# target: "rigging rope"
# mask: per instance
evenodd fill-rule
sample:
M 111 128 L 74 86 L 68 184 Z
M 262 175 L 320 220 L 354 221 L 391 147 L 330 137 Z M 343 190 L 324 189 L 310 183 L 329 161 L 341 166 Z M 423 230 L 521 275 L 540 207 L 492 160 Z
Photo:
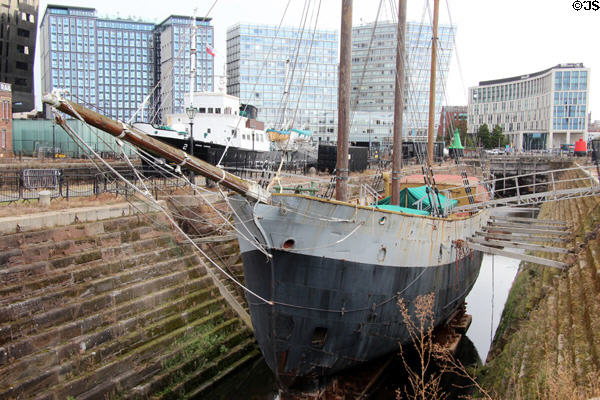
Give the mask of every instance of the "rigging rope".
M 270 47 L 266 57 L 264 59 L 260 69 L 258 75 L 256 82 L 255 82 L 249 95 L 250 97 L 254 92 L 259 80 L 262 76 L 264 70 L 268 62 L 269 57 L 272 52 L 274 46 L 275 40 L 273 40 Z M 288 0 L 281 19 L 278 26 L 276 31 L 275 36 L 277 36 L 279 32 L 291 1 L 292 0 Z M 222 167 L 222 163 L 223 159 L 229 148 L 230 142 L 228 141 L 222 154 L 216 166 Z M 251 98 L 247 98 L 249 99 L 244 99 L 244 105 L 251 100 Z M 236 131 L 241 119 L 241 115 L 236 126 Z
M 199 195 L 202 199 L 224 222 L 224 224 L 229 226 L 239 235 L 251 244 L 268 257 L 270 257 L 270 255 L 267 251 L 259 242 L 254 239 L 250 239 L 245 235 L 222 214 L 213 204 L 200 193 L 199 189 L 208 194 L 214 192 L 211 192 L 206 189 L 199 187 L 195 184 L 193 184 L 183 175 L 179 176 L 170 171 L 166 171 L 162 166 L 154 162 L 148 157 L 140 153 L 139 152 L 140 157 L 146 158 L 152 165 L 164 171 L 168 175 L 181 179 L 191 186 L 195 193 Z M 239 220 L 243 224 L 247 221 Z M 151 155 L 148 156 L 152 157 Z
M 302 94 L 304 88 L 306 76 L 309 69 L 309 62 L 312 51 L 315 36 L 317 28 L 317 24 L 320 12 L 321 0 L 319 0 L 319 3 L 316 16 L 314 20 L 314 26 L 312 36 L 310 43 L 309 50 L 307 58 L 306 66 L 303 77 L 298 96 L 298 100 L 296 106 L 291 123 L 293 127 L 293 125 L 297 115 L 300 102 L 300 98 Z M 274 177 L 271 182 L 267 187 L 267 192 L 277 181 L 280 187 L 282 187 L 280 180 L 280 175 L 283 164 L 290 142 L 292 135 L 290 131 L 290 134 L 287 140 L 286 145 L 283 151 L 280 163 L 277 171 Z M 300 48 L 300 44 L 302 41 L 302 35 L 298 47 L 298 53 Z M 283 113 L 285 115 L 285 108 Z
M 74 130 L 68 126 L 64 120 L 59 125 L 66 131 L 68 130 L 81 141 L 88 150 L 127 185 L 133 188 L 134 191 L 139 193 L 142 197 L 155 205 L 158 209 L 162 211 L 165 216 L 171 223 L 174 228 L 184 237 L 189 241 L 196 250 L 229 279 L 248 293 L 260 300 L 268 304 L 273 305 L 273 302 L 262 297 L 241 283 L 215 262 L 193 241 L 173 219 L 171 215 L 164 208 L 160 203 L 156 201 L 153 197 L 142 191 L 130 182 L 117 171 L 107 162 L 102 158 L 86 143 L 79 136 Z M 65 102 L 77 118 L 85 122 L 81 116 L 66 102 Z M 204 260 L 200 257 L 200 262 L 206 267 Z M 206 271 L 210 271 L 207 267 Z

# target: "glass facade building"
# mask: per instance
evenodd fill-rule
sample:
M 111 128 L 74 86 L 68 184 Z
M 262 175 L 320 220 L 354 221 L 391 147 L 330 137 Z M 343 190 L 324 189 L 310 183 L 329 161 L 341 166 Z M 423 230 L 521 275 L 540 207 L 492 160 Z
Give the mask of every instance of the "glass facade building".
M 352 29 L 352 47 L 351 108 L 353 112 L 350 140 L 357 142 L 371 142 L 376 135 L 379 142 L 391 145 L 393 132 L 393 116 L 396 68 L 397 24 L 392 22 L 381 22 L 357 26 Z M 432 27 L 427 25 L 413 22 L 407 22 L 406 29 L 405 94 L 404 103 L 403 136 L 416 141 L 426 140 L 427 136 L 431 55 L 431 47 Z M 435 121 L 439 121 L 441 108 L 445 100 L 445 88 L 455 35 L 455 27 L 450 25 L 440 25 L 438 29 L 438 49 L 437 60 Z
M 190 76 L 190 48 L 192 33 L 192 26 L 190 17 L 180 16 L 171 16 L 156 26 L 155 35 L 156 48 L 155 57 L 157 61 L 156 66 L 158 74 L 157 80 L 163 77 L 160 86 L 160 98 L 161 112 L 164 119 L 169 114 L 184 112 L 183 96 L 189 92 Z M 206 45 L 214 46 L 214 32 L 209 19 L 196 18 L 196 70 L 204 73 L 197 73 L 195 91 L 213 91 L 214 63 L 213 56 L 208 53 Z
M 586 140 L 589 91 L 589 79 L 590 71 L 580 63 L 560 64 L 545 70 L 516 77 L 480 82 L 478 87 L 469 88 L 468 125 L 468 132 L 476 135 L 481 125 L 487 124 L 490 130 L 496 125 L 500 126 L 512 145 L 523 150 L 559 148 L 561 144 L 571 144 L 580 138 Z
M 152 43 L 152 36 L 153 24 L 128 21 L 114 21 L 102 19 L 96 21 L 98 93 L 98 107 L 108 115 L 111 115 L 121 120 L 128 121 L 133 115 L 146 96 L 151 92 L 153 86 Z M 148 120 L 149 114 L 149 108 L 143 108 L 143 114 L 137 114 L 135 119 Z M 94 82 L 93 71 L 91 71 L 90 84 L 91 92 L 90 102 L 94 104 L 93 92 Z M 93 66 L 93 57 L 90 57 L 90 71 Z M 87 60 L 83 59 L 84 67 Z M 78 68 L 81 61 L 77 60 Z M 82 82 L 79 78 L 78 85 Z
M 330 30 L 302 31 L 297 28 L 247 24 L 237 24 L 227 30 L 227 93 L 239 97 L 242 103 L 254 105 L 259 109 L 258 119 L 265 122 L 266 127 L 280 129 L 292 124 L 293 128 L 313 130 L 313 137 L 325 140 L 335 140 L 337 135 L 337 103 L 338 33 Z
M 125 121 L 150 121 L 159 122 L 163 113 L 180 111 L 175 100 L 183 102 L 183 95 L 180 88 L 185 86 L 183 78 L 164 75 L 183 68 L 183 62 L 172 54 L 185 56 L 185 51 L 180 51 L 187 36 L 177 34 L 176 22 L 184 21 L 190 29 L 191 17 L 171 17 L 160 24 L 129 20 L 97 18 L 96 9 L 90 8 L 48 5 L 40 26 L 41 72 L 42 92 L 49 92 L 55 89 L 64 89 L 70 94 L 72 99 L 95 108 L 109 117 Z M 201 76 L 212 83 L 212 65 L 203 64 L 199 61 L 197 65 Z M 159 81 L 161 90 L 144 106 L 140 107 Z M 189 35 L 188 38 L 187 62 L 189 67 Z M 172 64 L 174 68 L 165 68 L 163 73 L 163 66 Z M 162 104 L 160 99 L 166 99 L 166 104 Z M 165 49 L 171 50 L 175 53 L 168 53 Z

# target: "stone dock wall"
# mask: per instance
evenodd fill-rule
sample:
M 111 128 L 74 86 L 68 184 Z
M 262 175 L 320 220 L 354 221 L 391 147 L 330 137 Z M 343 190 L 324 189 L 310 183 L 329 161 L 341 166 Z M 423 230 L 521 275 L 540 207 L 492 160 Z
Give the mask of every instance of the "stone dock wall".
M 570 225 L 572 233 L 570 242 L 562 245 L 557 243 L 544 243 L 553 246 L 564 246 L 572 249 L 573 253 L 567 256 L 568 269 L 560 270 L 528 263 L 522 263 L 511 290 L 486 365 L 480 373 L 481 384 L 496 398 L 511 399 L 560 399 L 591 398 L 600 394 L 600 197 L 588 197 L 547 203 L 542 206 L 538 218 L 566 221 Z M 564 175 L 562 179 L 586 178 L 584 172 L 572 171 Z M 564 254 L 533 253 L 544 257 L 564 260 Z M 582 186 L 591 185 L 588 179 L 574 184 Z
M 146 210 L 142 213 L 127 205 L 58 212 L 59 217 L 29 215 L 15 222 L 14 218 L 0 219 L 0 291 L 0 399 L 25 399 L 188 398 L 201 396 L 231 371 L 246 365 L 259 357 L 259 352 L 249 329 L 227 303 L 209 273 L 202 255 L 176 235 L 163 214 Z M 212 241 L 209 231 L 205 233 L 203 246 L 229 260 L 232 268 L 236 268 L 235 254 L 239 253 L 234 238 L 216 234 Z

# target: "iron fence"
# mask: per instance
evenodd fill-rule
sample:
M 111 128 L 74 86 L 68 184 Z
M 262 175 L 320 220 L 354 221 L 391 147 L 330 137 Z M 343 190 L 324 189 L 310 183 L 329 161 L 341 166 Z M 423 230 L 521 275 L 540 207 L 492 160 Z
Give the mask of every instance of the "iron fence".
M 60 169 L 30 169 L 0 170 L 0 203 L 31 199 L 37 199 L 41 190 L 50 191 L 52 198 L 60 198 L 81 197 L 109 193 L 120 194 L 126 196 L 132 195 L 133 189 L 120 180 L 116 174 L 108 170 L 99 170 L 86 166 Z M 257 160 L 245 158 L 238 159 L 224 163 L 227 170 L 243 178 L 254 179 L 265 179 L 272 176 L 279 166 L 279 162 L 274 160 Z M 185 178 L 166 177 L 159 171 L 150 165 L 142 163 L 138 171 L 145 179 L 145 183 L 153 193 L 185 187 L 189 183 Z M 296 174 L 306 174 L 312 164 L 302 159 L 285 161 L 282 166 L 282 172 Z M 144 191 L 143 186 L 130 168 L 120 167 L 116 171 Z
M 127 197 L 133 194 L 134 189 L 122 182 L 117 175 L 109 171 L 99 171 L 86 168 L 76 168 L 72 169 L 28 169 L 9 171 L 0 171 L 0 203 L 32 199 L 38 199 L 40 190 L 46 190 L 50 192 L 52 198 L 61 198 L 82 197 L 110 193 Z M 140 170 L 141 175 L 145 178 L 145 185 L 155 194 L 167 190 L 172 190 L 186 186 L 187 181 L 182 178 L 155 176 L 148 171 Z M 145 190 L 132 170 L 122 170 L 118 172 L 139 188 Z

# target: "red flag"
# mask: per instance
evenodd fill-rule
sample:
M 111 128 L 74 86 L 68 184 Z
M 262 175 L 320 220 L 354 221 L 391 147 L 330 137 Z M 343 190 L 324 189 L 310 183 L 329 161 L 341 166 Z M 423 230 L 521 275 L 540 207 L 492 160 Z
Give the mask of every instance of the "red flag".
M 214 57 L 215 55 L 215 54 L 211 46 L 207 44 L 206 47 L 206 49 L 207 53 Z

